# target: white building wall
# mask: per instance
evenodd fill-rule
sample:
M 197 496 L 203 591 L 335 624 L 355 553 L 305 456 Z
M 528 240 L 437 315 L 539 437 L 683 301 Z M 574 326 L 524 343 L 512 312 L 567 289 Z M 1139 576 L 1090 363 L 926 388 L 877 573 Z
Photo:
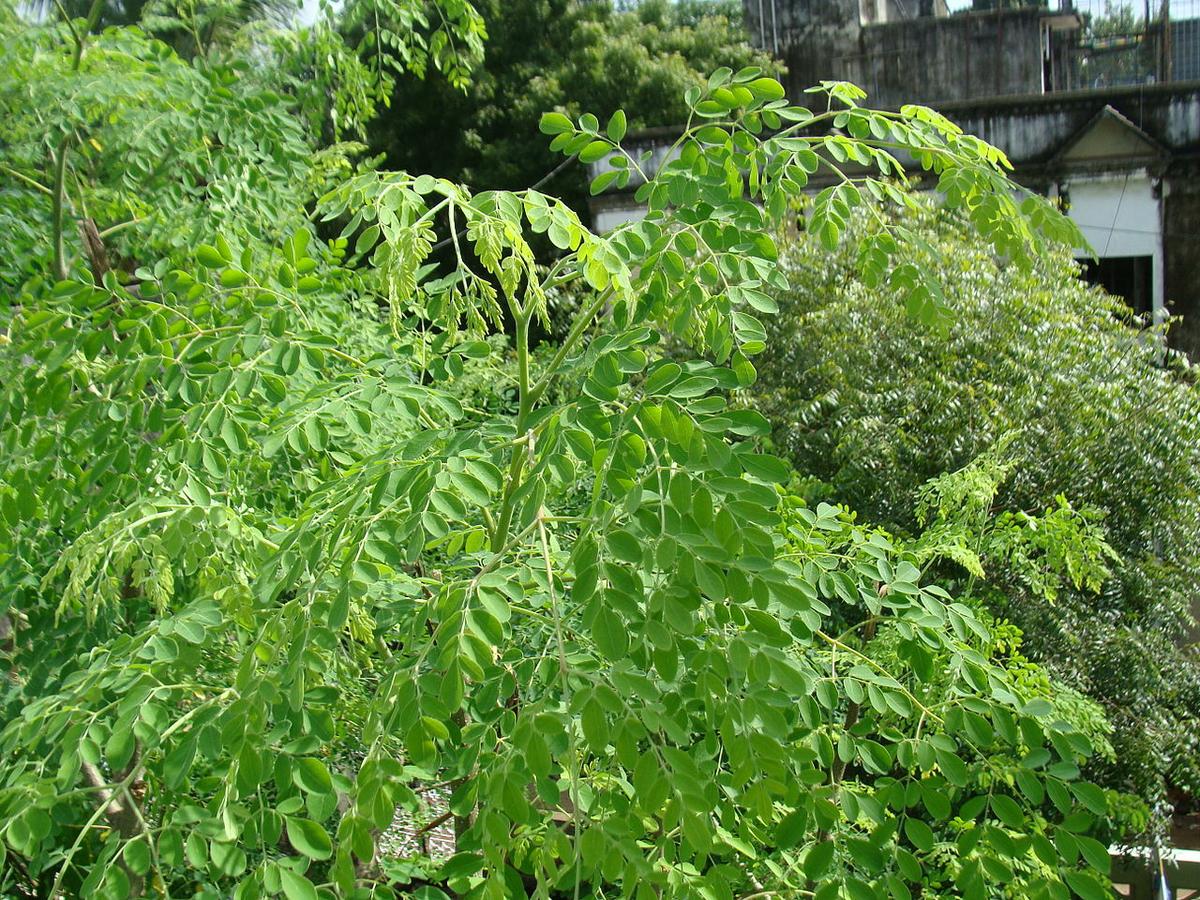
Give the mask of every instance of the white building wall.
M 1065 186 L 1069 199 L 1069 215 L 1082 230 L 1096 257 L 1107 258 L 1149 256 L 1153 261 L 1152 301 L 1155 319 L 1164 316 L 1164 264 L 1161 221 L 1161 200 L 1155 194 L 1154 183 L 1148 174 L 1142 171 L 1125 174 L 1108 174 L 1096 176 L 1074 176 Z M 1079 257 L 1089 257 L 1088 252 L 1078 252 Z
M 644 218 L 646 212 L 645 207 L 638 206 L 626 208 L 610 208 L 602 209 L 594 213 L 593 229 L 600 234 L 605 234 L 614 229 L 629 222 L 638 221 Z

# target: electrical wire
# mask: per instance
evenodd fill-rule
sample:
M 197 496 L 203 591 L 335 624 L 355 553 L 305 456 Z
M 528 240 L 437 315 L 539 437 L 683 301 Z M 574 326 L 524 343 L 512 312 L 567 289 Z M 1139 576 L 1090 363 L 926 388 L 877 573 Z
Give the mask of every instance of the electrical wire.
M 1108 248 L 1111 243 L 1112 235 L 1117 223 L 1129 183 L 1130 175 L 1126 173 L 1121 193 L 1114 211 L 1112 223 L 1109 227 L 1103 255 L 1107 255 Z
M 529 190 L 537 190 L 543 186 L 575 161 L 576 157 L 567 157 L 553 169 L 536 182 Z M 467 227 L 463 227 L 450 237 L 444 239 L 433 246 L 431 252 L 435 252 L 447 246 L 455 240 L 464 236 L 468 230 Z

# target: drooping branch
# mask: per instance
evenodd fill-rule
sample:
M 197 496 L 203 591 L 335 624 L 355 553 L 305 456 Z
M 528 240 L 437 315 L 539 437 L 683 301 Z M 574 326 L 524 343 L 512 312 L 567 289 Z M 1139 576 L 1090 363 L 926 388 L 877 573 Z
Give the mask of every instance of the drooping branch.
M 52 242 L 54 250 L 54 273 L 57 280 L 61 281 L 67 279 L 68 271 L 65 255 L 64 228 L 64 208 L 66 201 L 66 165 L 71 137 L 69 133 L 60 140 L 55 157 L 55 170 L 53 182 Z
M 52 245 L 54 249 L 54 274 L 59 281 L 67 279 L 68 271 L 65 253 L 64 226 L 64 208 L 66 204 L 66 182 L 67 160 L 73 138 L 73 133 L 69 129 L 59 142 L 54 159 L 52 234 Z M 103 0 L 93 0 L 84 29 L 80 32 L 68 16 L 67 21 L 75 45 L 71 70 L 77 74 L 81 68 L 87 36 L 98 22 L 103 8 Z

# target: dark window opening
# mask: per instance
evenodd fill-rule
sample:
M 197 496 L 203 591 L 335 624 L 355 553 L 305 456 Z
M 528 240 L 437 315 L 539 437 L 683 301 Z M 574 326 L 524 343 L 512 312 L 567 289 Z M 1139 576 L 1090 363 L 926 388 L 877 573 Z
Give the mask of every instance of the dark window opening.
M 1085 281 L 1103 288 L 1110 294 L 1123 298 L 1136 314 L 1148 316 L 1152 313 L 1153 300 L 1153 256 L 1137 256 L 1133 257 L 1112 257 L 1084 262 L 1082 277 Z

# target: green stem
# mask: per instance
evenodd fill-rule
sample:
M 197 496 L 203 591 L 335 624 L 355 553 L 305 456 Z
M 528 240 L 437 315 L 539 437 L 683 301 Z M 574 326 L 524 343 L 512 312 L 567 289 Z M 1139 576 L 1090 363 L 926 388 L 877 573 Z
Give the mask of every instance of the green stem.
M 530 412 L 532 404 L 530 394 L 528 333 L 529 335 L 529 314 L 522 309 L 518 314 L 516 322 L 516 337 L 518 372 L 519 404 L 518 425 Z
M 64 227 L 63 229 L 66 173 L 66 162 L 71 136 L 69 134 L 64 136 L 60 142 L 55 160 L 55 173 L 53 193 L 52 243 L 54 250 L 54 272 L 57 281 L 67 280 L 68 272 L 65 255 Z
M 63 220 L 66 186 L 66 161 L 72 135 L 70 131 L 60 141 L 55 162 L 55 175 L 53 189 L 53 204 L 52 243 L 54 250 L 54 272 L 57 280 L 66 280 L 68 273 L 65 254 Z M 94 0 L 89 10 L 85 27 L 82 32 L 78 31 L 71 20 L 67 17 L 67 23 L 75 43 L 75 47 L 72 60 L 72 71 L 77 73 L 81 67 L 87 36 L 98 23 L 103 8 L 104 0 Z
M 516 421 L 516 439 L 506 480 L 500 513 L 497 517 L 491 545 L 494 550 L 506 545 L 513 513 L 515 496 L 523 473 L 526 454 L 524 442 L 520 440 L 526 430 L 526 424 L 533 405 L 529 380 L 529 354 L 528 337 L 530 313 L 514 304 L 513 311 L 516 324 L 515 348 L 517 353 L 519 405 Z
M 19 180 L 36 190 L 47 195 L 53 195 L 51 189 L 32 178 L 17 171 L 5 165 L 0 165 L 0 170 L 13 177 Z
M 599 294 L 574 322 L 569 333 L 537 382 L 532 384 L 530 378 L 529 322 L 532 316 L 532 310 L 525 310 L 514 304 L 513 311 L 516 324 L 515 348 L 517 353 L 518 371 L 519 406 L 516 422 L 516 440 L 507 476 L 501 509 L 496 521 L 491 543 L 492 548 L 503 547 L 507 541 L 512 519 L 515 494 L 520 485 L 527 454 L 523 448 L 525 444 L 523 440 L 529 416 L 568 356 L 576 347 L 596 317 L 613 295 L 613 289 L 609 288 Z
M 129 220 L 108 227 L 98 232 L 100 238 L 105 238 L 122 230 L 139 224 L 145 221 L 147 217 L 136 217 Z
M 548 535 L 544 519 L 539 511 L 537 522 L 547 581 L 555 638 L 564 705 L 570 709 L 571 695 L 570 673 L 566 652 L 561 610 L 554 584 L 554 573 Z M 569 782 L 569 796 L 572 808 L 573 830 L 573 841 L 575 849 L 574 900 L 579 900 L 582 886 L 582 855 L 579 848 L 583 830 L 582 825 L 580 787 L 580 762 L 575 743 L 576 737 L 573 728 L 568 736 Z
M 104 6 L 104 0 L 94 0 L 89 10 L 85 27 L 82 34 L 73 31 L 76 41 L 76 46 L 73 58 L 73 71 L 78 72 L 80 68 L 86 41 L 87 35 L 91 33 L 98 23 Z
M 539 400 L 553 379 L 557 375 L 562 364 L 581 339 L 588 328 L 613 295 L 613 289 L 609 288 L 599 294 L 576 320 L 566 338 L 548 365 L 544 373 L 531 390 L 531 405 Z

